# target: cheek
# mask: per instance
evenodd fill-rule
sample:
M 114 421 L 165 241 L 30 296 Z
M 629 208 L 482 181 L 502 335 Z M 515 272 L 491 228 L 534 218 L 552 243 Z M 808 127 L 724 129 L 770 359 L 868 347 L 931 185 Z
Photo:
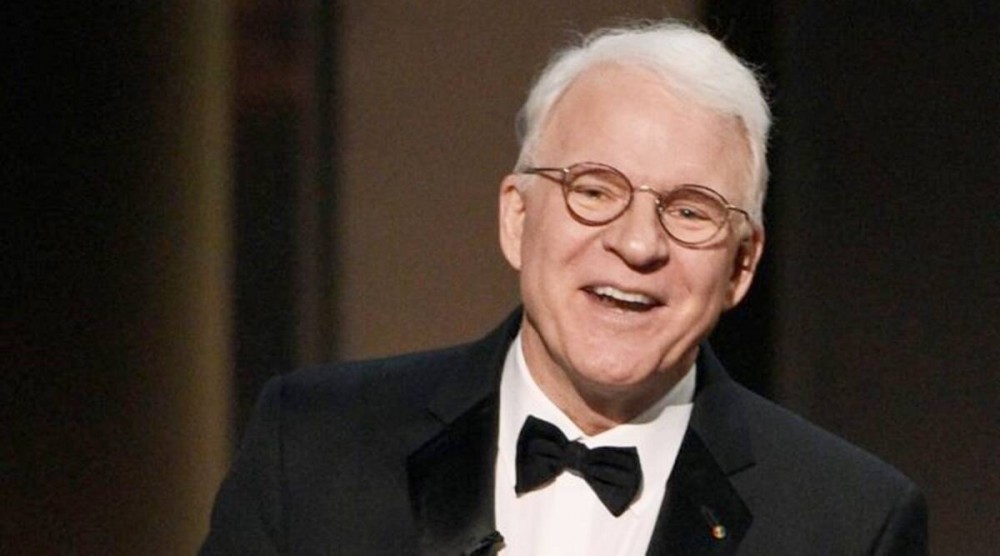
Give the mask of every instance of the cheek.
M 566 214 L 560 197 L 557 203 L 552 201 L 540 203 L 526 214 L 522 242 L 523 272 L 536 272 L 542 269 L 558 270 L 571 264 L 577 254 L 583 249 L 592 230 L 574 221 Z
M 715 252 L 694 251 L 688 256 L 676 255 L 673 262 L 677 273 L 678 283 L 682 285 L 686 294 L 693 298 L 709 304 L 724 303 L 729 290 L 730 275 L 732 270 L 727 253 L 723 251 Z
M 556 255 L 557 247 L 554 242 L 557 238 L 553 236 L 553 231 L 543 217 L 536 212 L 530 212 L 525 216 L 524 231 L 521 246 L 521 270 L 522 295 L 529 303 L 532 294 L 545 287 L 551 276 L 559 268 L 558 256 Z
M 542 229 L 530 230 L 531 236 L 526 236 L 523 243 L 521 277 L 523 285 L 537 291 L 551 289 L 555 287 L 567 270 L 568 263 L 563 250 L 556 238 L 548 237 L 552 230 Z

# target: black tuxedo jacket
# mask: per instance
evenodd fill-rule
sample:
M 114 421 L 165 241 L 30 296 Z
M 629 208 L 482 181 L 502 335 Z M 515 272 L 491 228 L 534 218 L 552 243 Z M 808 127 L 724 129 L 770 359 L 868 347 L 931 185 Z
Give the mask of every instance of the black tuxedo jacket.
M 501 545 L 494 534 L 494 473 L 501 367 L 520 322 L 520 311 L 482 341 L 454 348 L 375 361 L 311 369 L 275 378 L 265 388 L 239 453 L 217 497 L 203 554 L 323 554 L 368 555 L 423 554 L 490 554 Z M 888 465 L 748 391 L 731 380 L 707 346 L 702 346 L 697 367 L 697 390 L 689 426 L 669 481 L 647 554 L 661 555 L 730 554 L 791 555 L 922 554 L 926 552 L 926 508 L 922 494 L 910 481 Z

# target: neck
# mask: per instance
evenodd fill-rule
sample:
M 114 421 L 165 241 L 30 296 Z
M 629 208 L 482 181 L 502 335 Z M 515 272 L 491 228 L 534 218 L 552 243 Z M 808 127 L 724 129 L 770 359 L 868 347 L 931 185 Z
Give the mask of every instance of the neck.
M 686 375 L 695 357 L 691 355 L 674 368 L 666 372 L 654 372 L 641 383 L 622 386 L 611 386 L 586 381 L 577 374 L 561 369 L 545 373 L 545 366 L 528 362 L 529 373 L 544 394 L 588 436 L 592 436 L 633 420 L 667 394 Z

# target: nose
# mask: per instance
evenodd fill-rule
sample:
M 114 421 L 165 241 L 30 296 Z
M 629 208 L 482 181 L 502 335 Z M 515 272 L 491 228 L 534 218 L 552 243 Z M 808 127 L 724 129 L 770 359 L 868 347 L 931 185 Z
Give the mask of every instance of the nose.
M 653 193 L 637 187 L 631 205 L 619 218 L 606 226 L 603 236 L 603 246 L 609 251 L 613 252 L 630 267 L 638 271 L 647 272 L 655 270 L 666 264 L 669 259 L 669 239 L 660 222 L 656 198 L 654 194 L 640 196 L 639 193 Z

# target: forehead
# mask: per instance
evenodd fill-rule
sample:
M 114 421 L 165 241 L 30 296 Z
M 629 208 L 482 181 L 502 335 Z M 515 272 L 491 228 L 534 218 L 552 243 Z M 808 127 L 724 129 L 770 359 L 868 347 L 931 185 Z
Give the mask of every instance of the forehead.
M 742 198 L 750 179 L 750 152 L 743 126 L 736 117 L 721 114 L 686 98 L 653 71 L 634 65 L 604 64 L 590 68 L 576 78 L 554 105 L 540 131 L 535 162 L 548 165 L 565 165 L 585 161 L 601 162 L 618 168 L 634 180 L 652 184 L 698 183 L 718 189 L 731 200 Z

